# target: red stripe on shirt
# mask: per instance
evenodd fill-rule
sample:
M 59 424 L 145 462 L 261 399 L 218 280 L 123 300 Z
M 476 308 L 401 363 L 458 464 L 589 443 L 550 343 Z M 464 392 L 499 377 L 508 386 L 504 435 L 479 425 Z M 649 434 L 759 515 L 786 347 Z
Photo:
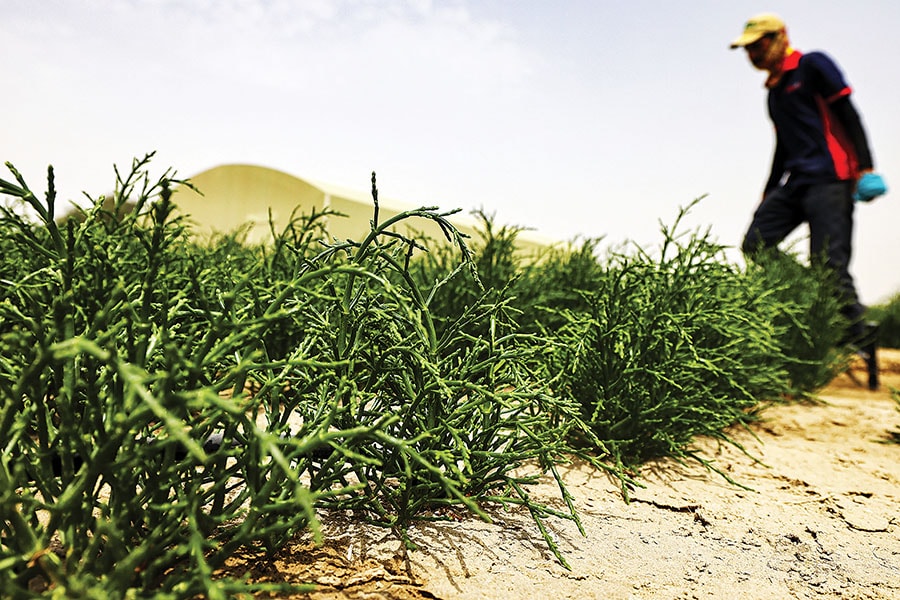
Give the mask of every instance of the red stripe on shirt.
M 850 88 L 848 87 L 827 100 L 820 97 L 816 98 L 823 121 L 823 132 L 834 166 L 835 172 L 839 180 L 851 180 L 858 178 L 858 162 L 850 140 L 838 122 L 833 117 L 828 105 L 833 100 L 850 94 Z

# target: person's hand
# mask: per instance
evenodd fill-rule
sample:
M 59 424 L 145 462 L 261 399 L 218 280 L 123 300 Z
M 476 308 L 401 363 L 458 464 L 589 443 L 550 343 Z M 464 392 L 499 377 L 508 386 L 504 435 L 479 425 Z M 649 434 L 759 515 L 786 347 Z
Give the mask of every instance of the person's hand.
M 887 188 L 882 176 L 872 171 L 869 171 L 862 174 L 857 183 L 856 189 L 853 195 L 853 199 L 858 202 L 868 202 L 881 195 L 887 193 Z

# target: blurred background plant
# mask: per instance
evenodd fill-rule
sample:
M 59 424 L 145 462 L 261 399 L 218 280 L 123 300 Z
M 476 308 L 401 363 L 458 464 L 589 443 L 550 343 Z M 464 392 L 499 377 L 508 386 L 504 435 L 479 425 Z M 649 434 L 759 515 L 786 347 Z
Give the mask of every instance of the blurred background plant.
M 867 313 L 867 318 L 878 324 L 877 337 L 877 344 L 881 347 L 896 349 L 900 349 L 900 293 L 893 296 L 886 301 L 876 305 L 870 306 Z
M 895 443 L 900 444 L 900 428 L 897 428 L 892 431 L 888 431 L 888 441 Z M 898 413 L 900 413 L 900 390 L 896 389 L 892 389 L 891 392 L 892 399 L 894 400 Z
M 553 356 L 554 370 L 560 373 L 560 389 L 580 403 L 583 417 L 619 469 L 631 472 L 647 461 L 664 456 L 696 459 L 714 469 L 713 465 L 690 448 L 690 443 L 698 434 L 730 441 L 725 430 L 732 425 L 744 425 L 753 420 L 761 402 L 787 393 L 785 356 L 779 344 L 779 330 L 767 317 L 773 309 L 771 296 L 763 294 L 752 278 L 723 259 L 723 248 L 711 240 L 708 232 L 677 232 L 678 225 L 688 209 L 682 209 L 673 227 L 662 227 L 663 242 L 657 255 L 640 248 L 610 252 L 603 276 L 594 280 L 594 289 L 584 291 L 587 310 L 565 309 L 566 324 L 559 330 L 560 351 Z

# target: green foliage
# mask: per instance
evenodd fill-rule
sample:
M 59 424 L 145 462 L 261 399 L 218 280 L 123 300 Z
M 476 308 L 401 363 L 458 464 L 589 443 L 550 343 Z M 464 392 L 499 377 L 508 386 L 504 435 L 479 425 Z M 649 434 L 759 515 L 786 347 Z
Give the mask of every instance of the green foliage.
M 551 335 L 565 325 L 567 319 L 564 313 L 584 313 L 590 310 L 590 296 L 601 287 L 607 275 L 607 265 L 598 259 L 599 239 L 588 239 L 570 245 L 552 247 L 529 263 L 522 266 L 522 274 L 515 291 L 521 313 L 520 323 L 524 330 Z
M 0 589 L 13 597 L 28 597 L 32 588 L 49 587 L 58 595 L 77 597 L 226 597 L 255 587 L 215 576 L 216 572 L 237 549 L 275 549 L 300 530 L 316 529 L 316 507 L 347 509 L 401 533 L 416 518 L 430 518 L 436 508 L 454 506 L 486 518 L 485 504 L 517 504 L 528 508 L 552 550 L 564 562 L 543 522 L 550 517 L 578 520 L 573 508 L 553 509 L 530 500 L 526 486 L 564 457 L 569 429 L 579 426 L 576 408 L 553 396 L 533 371 L 544 344 L 494 326 L 506 304 L 477 299 L 438 335 L 422 291 L 406 270 L 411 255 L 421 244 L 393 233 L 390 226 L 402 218 L 437 221 L 456 245 L 461 266 L 471 260 L 462 238 L 442 213 L 420 208 L 380 224 L 374 179 L 375 216 L 371 233 L 362 241 L 319 247 L 318 215 L 297 218 L 265 246 L 246 246 L 239 232 L 196 245 L 172 216 L 171 185 L 186 185 L 167 172 L 154 184 L 147 173 L 148 156 L 117 182 L 113 205 L 102 199 L 62 226 L 53 221 L 53 176 L 44 202 L 39 201 L 13 168 L 16 183 L 0 180 L 0 187 L 38 215 L 35 224 L 10 209 L 3 213 L 3 285 L 0 291 L 0 482 Z M 485 336 L 470 336 L 465 328 L 492 332 Z M 557 478 L 564 501 L 569 503 L 563 482 Z
M 517 322 L 519 301 L 512 305 L 512 287 L 519 276 L 520 265 L 516 253 L 515 242 L 519 229 L 512 227 L 496 227 L 492 217 L 479 211 L 477 216 L 481 224 L 478 238 L 470 242 L 471 261 L 461 266 L 451 245 L 432 244 L 429 252 L 415 256 L 408 266 L 410 275 L 422 289 L 430 289 L 426 302 L 438 336 L 444 336 L 445 332 L 463 329 L 470 338 L 482 338 L 495 334 L 498 326 L 505 331 L 519 331 Z M 479 305 L 494 306 L 494 314 L 490 320 L 471 319 L 472 310 Z
M 888 348 L 900 348 L 900 292 L 892 297 L 886 302 L 868 308 L 867 318 L 878 323 L 877 340 L 878 346 Z
M 614 251 L 600 258 L 597 239 L 551 249 L 533 258 L 515 250 L 519 228 L 498 226 L 481 212 L 481 238 L 470 242 L 435 208 L 420 208 L 381 222 L 374 174 L 372 230 L 362 239 L 323 244 L 322 214 L 297 215 L 266 244 L 248 245 L 241 230 L 197 242 L 173 214 L 172 187 L 186 184 L 167 171 L 155 182 L 147 173 L 151 155 L 135 162 L 110 198 L 101 198 L 62 224 L 52 220 L 56 198 L 51 168 L 44 200 L 38 199 L 10 164 L 15 182 L 0 179 L 0 191 L 20 203 L 0 211 L 0 589 L 13 598 L 27 598 L 43 587 L 62 597 L 226 597 L 260 588 L 216 574 L 236 550 L 276 549 L 297 532 L 317 529 L 317 509 L 339 509 L 391 529 L 408 543 L 407 526 L 453 507 L 489 519 L 489 506 L 523 506 L 560 562 L 566 563 L 545 523 L 548 518 L 579 519 L 556 466 L 578 453 L 624 480 L 645 461 L 660 456 L 695 459 L 716 468 L 690 447 L 698 434 L 728 440 L 727 427 L 752 421 L 764 401 L 811 394 L 827 381 L 841 358 L 833 349 L 841 328 L 828 277 L 791 259 L 739 268 L 728 263 L 707 232 L 684 234 L 665 227 L 660 253 Z M 435 222 L 446 235 L 445 243 L 397 234 L 393 226 L 406 219 Z M 562 503 L 550 507 L 532 500 L 527 487 L 547 473 L 556 479 Z
M 66 597 L 122 598 L 128 589 L 154 591 L 162 597 L 227 597 L 235 583 L 217 580 L 212 575 L 238 547 L 261 544 L 271 547 L 313 523 L 316 496 L 300 482 L 275 434 L 258 428 L 253 418 L 256 401 L 243 395 L 243 384 L 268 323 L 234 301 L 244 280 L 219 290 L 213 299 L 192 284 L 182 224 L 171 219 L 170 172 L 152 184 L 145 169 L 148 156 L 117 182 L 115 207 L 136 196 L 135 209 L 121 218 L 108 218 L 99 200 L 79 219 L 71 219 L 61 228 L 51 218 L 54 196 L 52 181 L 44 203 L 39 202 L 14 170 L 19 186 L 3 181 L 3 190 L 21 199 L 41 217 L 35 225 L 8 211 L 4 215 L 5 247 L 34 259 L 6 265 L 0 309 L 3 332 L 0 338 L 0 437 L 4 444 L 0 464 L 2 528 L 0 586 L 10 597 L 28 597 L 30 588 L 48 586 Z M 313 424 L 298 436 L 301 447 L 311 447 L 323 433 Z M 350 438 L 359 432 L 340 432 Z
M 665 239 L 658 258 L 638 249 L 635 254 L 612 253 L 605 274 L 587 296 L 588 311 L 567 311 L 568 322 L 560 331 L 560 350 L 553 358 L 561 375 L 561 389 L 581 403 L 584 418 L 617 465 L 634 468 L 647 460 L 663 456 L 700 458 L 690 448 L 690 441 L 699 434 L 726 439 L 724 428 L 749 422 L 759 401 L 785 392 L 781 355 L 775 343 L 772 323 L 759 318 L 759 301 L 755 289 L 739 270 L 723 261 L 722 248 L 710 241 L 708 234 L 678 235 L 673 230 L 663 229 Z
M 748 267 L 746 276 L 764 299 L 760 304 L 760 318 L 773 324 L 777 341 L 784 358 L 789 385 L 788 394 L 797 397 L 809 397 L 846 368 L 849 352 L 840 341 L 846 336 L 848 323 L 841 313 L 834 273 L 827 269 L 822 262 L 815 261 L 810 265 L 802 264 L 793 253 L 771 252 L 757 256 L 754 263 Z
M 893 443 L 900 444 L 900 428 L 896 428 L 895 430 L 888 432 L 887 436 L 887 441 Z M 899 414 L 900 412 L 900 390 L 896 389 L 891 389 L 891 396 L 896 405 L 896 408 Z
M 689 206 L 680 213 L 674 227 L 662 229 L 664 241 L 657 257 L 638 247 L 630 254 L 617 250 L 600 257 L 597 239 L 552 249 L 530 261 L 514 254 L 515 229 L 498 228 L 481 212 L 481 236 L 471 243 L 476 259 L 476 274 L 452 272 L 452 264 L 438 253 L 413 264 L 413 271 L 426 281 L 446 274 L 449 293 L 431 304 L 437 319 L 453 319 L 454 300 L 468 304 L 480 297 L 505 297 L 508 306 L 503 323 L 512 331 L 534 335 L 550 342 L 541 368 L 552 389 L 581 407 L 581 416 L 592 432 L 578 441 L 613 462 L 619 472 L 660 456 L 691 457 L 707 462 L 691 450 L 690 441 L 700 434 L 726 439 L 723 429 L 752 421 L 762 402 L 811 396 L 839 370 L 845 353 L 836 349 L 843 327 L 830 276 L 820 267 L 804 267 L 791 255 L 772 255 L 743 269 L 727 263 L 722 247 L 711 240 L 709 233 L 676 231 Z M 492 274 L 494 288 L 477 286 L 483 268 Z M 471 335 L 484 335 L 484 330 L 470 330 Z

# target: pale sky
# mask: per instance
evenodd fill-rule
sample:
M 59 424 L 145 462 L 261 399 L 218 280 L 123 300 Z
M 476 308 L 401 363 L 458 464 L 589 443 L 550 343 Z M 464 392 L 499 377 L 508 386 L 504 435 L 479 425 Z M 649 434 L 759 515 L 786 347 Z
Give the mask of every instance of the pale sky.
M 126 171 L 134 158 L 155 150 L 154 174 L 171 167 L 183 178 L 229 162 L 263 165 L 297 176 L 368 192 L 372 170 L 377 173 L 380 195 L 410 204 L 493 212 L 498 225 L 519 225 L 562 240 L 603 236 L 605 247 L 634 241 L 650 250 L 661 241 L 659 221 L 671 224 L 680 207 L 705 194 L 687 222 L 690 228 L 710 228 L 717 242 L 738 247 L 769 172 L 774 135 L 765 110 L 764 74 L 752 68 L 743 51 L 727 47 L 751 14 L 773 11 L 785 18 L 793 45 L 801 50 L 825 49 L 844 70 L 867 129 L 876 164 L 892 191 L 872 204 L 858 205 L 853 270 L 863 302 L 881 302 L 900 290 L 900 76 L 895 63 L 900 53 L 900 3 L 893 0 L 759 1 L 727 0 L 195 0 L 0 0 L 0 116 L 0 161 L 13 163 L 37 192 L 45 191 L 47 165 L 53 165 L 61 204 L 110 192 L 115 180 L 113 164 Z

